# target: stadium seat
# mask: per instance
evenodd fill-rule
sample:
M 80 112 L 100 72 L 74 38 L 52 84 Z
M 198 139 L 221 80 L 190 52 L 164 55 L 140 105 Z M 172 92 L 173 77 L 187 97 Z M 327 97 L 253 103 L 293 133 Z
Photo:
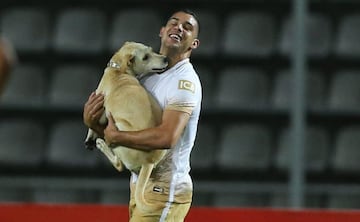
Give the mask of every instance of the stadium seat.
M 81 54 L 82 53 L 90 53 L 94 54 L 103 52 L 105 49 L 105 45 L 107 33 L 106 18 L 102 11 L 94 9 L 79 8 L 65 9 L 59 13 L 55 21 L 54 39 L 53 46 L 56 52 L 63 53 Z
M 263 207 L 267 206 L 269 199 L 268 201 L 268 197 L 269 196 L 264 193 L 252 193 L 254 192 L 235 193 L 220 191 L 216 191 L 214 194 L 214 200 L 213 205 L 216 207 Z
M 330 209 L 348 209 L 346 210 L 355 209 L 360 209 L 360 195 L 358 194 L 354 194 L 342 192 L 337 192 L 333 193 L 330 193 L 328 197 L 328 206 L 326 206 Z
M 13 204 L 26 203 L 30 203 L 32 200 L 32 194 L 31 189 L 25 188 L 18 188 L 2 187 L 0 190 L 0 203 L 3 204 Z
M 342 70 L 344 71 L 339 71 L 333 74 L 331 83 L 330 88 L 330 95 L 329 108 L 333 110 L 340 111 L 360 111 L 360 70 Z
M 46 153 L 46 163 L 51 166 L 66 169 L 76 168 L 81 169 L 93 168 L 97 166 L 100 153 L 96 150 L 92 151 L 86 150 L 84 143 L 87 133 L 87 129 L 81 120 L 70 120 L 66 120 L 60 121 L 53 125 L 50 133 L 49 144 L 48 149 Z
M 277 192 L 273 192 L 270 196 L 270 204 L 269 206 L 273 208 L 286 208 L 291 207 L 288 194 L 286 192 L 282 193 Z M 323 195 L 319 194 L 306 194 L 304 198 L 304 208 L 324 208 L 325 206 L 325 199 Z
M 270 86 L 269 77 L 261 70 L 253 68 L 248 68 L 232 67 L 222 70 L 219 74 L 219 79 L 217 82 L 216 90 L 214 100 L 215 98 L 215 106 L 219 108 L 243 108 L 245 109 L 268 108 L 269 102 L 269 94 Z
M 44 105 L 46 101 L 47 85 L 47 81 L 44 70 L 40 66 L 32 65 L 18 65 L 11 74 L 6 89 L 3 94 L 1 100 L 1 104 L 5 105 L 24 106 L 29 107 L 36 106 L 40 106 Z
M 34 121 L 25 119 L 5 119 L 0 121 L 0 165 L 6 165 L 11 166 L 38 167 L 42 163 L 43 159 L 43 154 L 46 143 L 46 131 L 43 125 Z
M 323 15 L 319 14 L 311 14 L 307 17 L 306 26 L 306 38 L 307 44 L 306 51 L 307 55 L 317 57 L 323 57 L 328 55 L 331 49 L 332 39 L 332 30 L 331 23 L 330 19 Z M 292 54 L 294 47 L 295 40 L 294 29 L 295 31 L 294 19 L 288 17 L 282 21 L 282 25 L 281 29 L 280 38 L 279 50 L 281 54 L 289 56 Z
M 306 137 L 304 146 L 305 152 L 305 166 L 307 170 L 315 172 L 319 172 L 324 171 L 327 166 L 330 147 L 330 140 L 329 136 L 325 130 L 321 128 L 317 127 L 313 127 L 309 126 L 305 131 L 305 137 Z M 287 129 L 283 129 L 280 135 L 278 146 L 278 151 L 275 163 L 277 168 L 284 170 L 288 170 L 291 162 L 291 147 L 293 146 L 291 136 L 291 132 L 289 128 L 285 128 Z
M 160 45 L 160 41 L 159 34 L 160 30 L 163 25 L 162 20 L 158 12 L 150 9 L 140 8 L 134 8 L 130 9 L 125 9 L 115 14 L 110 28 L 109 41 L 108 39 L 109 44 L 108 47 L 111 52 L 115 52 L 117 50 L 127 41 L 133 41 L 142 43 L 152 47 L 154 51 L 158 52 Z
M 360 37 L 360 31 L 358 28 L 360 25 L 360 14 L 350 14 L 346 15 L 340 20 L 336 38 L 335 41 L 335 54 L 341 57 L 349 58 L 354 57 L 359 57 L 360 55 L 360 44 L 358 40 Z
M 203 65 L 195 65 L 196 71 L 200 79 L 200 81 L 202 85 L 202 107 L 206 109 L 207 108 L 213 108 L 214 98 L 214 92 L 215 76 L 213 70 L 209 67 L 207 67 Z
M 274 84 L 274 88 L 272 96 L 272 103 L 274 108 L 283 109 L 288 109 L 293 106 L 292 102 L 294 101 L 292 97 L 293 95 L 293 91 L 295 86 L 293 81 L 294 77 L 291 72 L 287 71 L 279 71 L 275 76 Z M 306 93 L 305 97 L 307 108 L 314 110 L 315 109 L 321 109 L 325 108 L 326 102 L 326 82 L 324 77 L 321 73 L 315 72 L 309 72 L 307 76 L 306 87 Z
M 217 162 L 219 167 L 224 170 L 236 170 L 240 169 L 247 170 L 265 170 L 269 165 L 271 160 L 272 146 L 272 136 L 269 129 L 265 126 L 254 124 L 233 124 L 223 128 L 221 140 L 217 156 Z
M 274 18 L 270 15 L 264 13 L 258 12 L 234 12 L 236 13 L 229 14 L 227 18 L 225 18 L 224 32 L 223 47 L 223 54 L 230 56 L 259 56 L 263 57 L 271 55 L 273 53 L 275 45 L 275 23 Z
M 198 128 L 197 138 L 196 138 L 194 146 L 191 155 L 191 167 L 195 170 L 209 170 L 213 167 L 215 163 L 214 161 L 216 153 L 216 148 L 218 147 L 217 143 L 218 139 L 217 139 L 215 130 L 214 129 L 211 125 L 207 124 L 200 124 Z
M 349 126 L 344 128 L 340 128 L 335 138 L 335 143 L 334 152 L 332 156 L 332 167 L 335 171 L 348 172 L 356 172 L 360 171 L 360 160 L 359 162 L 360 154 L 360 126 Z
M 92 203 L 97 203 L 99 198 L 97 192 L 90 190 L 86 190 L 66 188 L 38 188 L 33 190 L 33 202 L 37 203 L 56 204 L 74 204 L 79 203 L 77 204 Z
M 130 193 L 129 189 L 125 189 L 127 190 L 102 190 L 100 194 L 100 203 L 103 204 L 110 204 L 125 205 L 129 205 Z
M 200 10 L 195 12 L 196 15 L 200 22 L 200 31 L 199 35 L 200 43 L 200 47 L 192 51 L 194 52 L 191 54 L 195 57 L 200 56 L 209 57 L 213 56 L 217 53 L 218 47 L 220 28 L 220 19 L 216 13 L 211 11 Z
M 9 39 L 14 45 L 16 50 L 18 50 L 20 53 L 25 52 L 43 52 L 49 47 L 51 30 L 50 29 L 50 17 L 46 11 L 42 9 L 27 7 L 22 7 L 16 8 L 17 7 L 9 9 L 2 11 L 1 22 L 1 27 L 2 35 Z
M 82 108 L 84 104 L 87 100 L 91 92 L 93 92 L 97 87 L 103 73 L 104 72 L 100 68 L 96 68 L 90 65 L 87 66 L 83 65 L 65 65 L 54 68 L 50 85 L 49 104 L 53 106 L 67 107 Z
M 212 206 L 213 204 L 213 193 L 211 192 L 204 192 L 200 190 L 196 190 L 196 188 L 193 194 L 193 197 L 192 206 L 199 207 L 205 207 Z

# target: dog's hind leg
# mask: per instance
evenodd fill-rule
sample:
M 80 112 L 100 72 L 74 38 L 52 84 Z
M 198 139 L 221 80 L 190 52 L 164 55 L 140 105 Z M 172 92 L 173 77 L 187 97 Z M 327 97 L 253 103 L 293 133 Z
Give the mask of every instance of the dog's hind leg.
M 90 150 L 92 150 L 96 148 L 96 139 L 100 137 L 99 136 L 94 130 L 90 129 L 89 129 L 84 143 L 86 148 Z M 105 125 L 107 122 L 107 120 L 105 112 L 104 112 L 100 118 L 99 121 L 100 124 Z
M 96 149 L 96 139 L 98 136 L 93 130 L 89 129 L 84 143 L 86 148 L 86 149 L 93 150 L 95 147 Z
M 122 171 L 123 169 L 123 165 L 121 161 L 113 152 L 107 145 L 103 139 L 99 138 L 97 138 L 96 141 L 96 147 L 105 154 L 105 155 L 110 161 L 113 165 L 118 171 Z

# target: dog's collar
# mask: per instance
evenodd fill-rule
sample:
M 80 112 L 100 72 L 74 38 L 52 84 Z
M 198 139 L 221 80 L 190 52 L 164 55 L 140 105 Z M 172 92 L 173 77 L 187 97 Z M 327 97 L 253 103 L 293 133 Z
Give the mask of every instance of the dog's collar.
M 107 64 L 107 67 L 115 68 L 119 69 L 120 67 L 120 65 L 118 63 L 111 61 Z

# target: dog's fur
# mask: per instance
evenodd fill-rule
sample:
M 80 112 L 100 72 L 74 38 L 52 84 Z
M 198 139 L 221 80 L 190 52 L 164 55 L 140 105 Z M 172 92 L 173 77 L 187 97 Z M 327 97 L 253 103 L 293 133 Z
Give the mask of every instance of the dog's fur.
M 142 87 L 136 77 L 143 74 L 153 73 L 163 70 L 167 67 L 166 57 L 153 52 L 151 48 L 140 43 L 130 42 L 126 42 L 113 56 L 105 70 L 96 92 L 104 94 L 104 102 L 105 112 L 100 121 L 103 125 L 107 123 L 106 115 L 111 114 L 115 121 L 118 130 L 125 131 L 135 131 L 157 126 L 161 121 L 162 111 L 155 99 Z M 98 137 L 95 132 L 89 129 L 85 143 L 87 146 L 94 145 L 96 140 L 96 147 L 103 152 L 117 170 L 122 171 L 124 166 L 129 170 L 139 174 L 136 185 L 135 200 L 139 208 L 146 211 L 152 209 L 145 199 L 144 194 L 145 187 L 153 169 L 164 156 L 167 151 L 159 149 L 147 152 L 121 146 L 113 147 L 108 147 L 104 140 Z

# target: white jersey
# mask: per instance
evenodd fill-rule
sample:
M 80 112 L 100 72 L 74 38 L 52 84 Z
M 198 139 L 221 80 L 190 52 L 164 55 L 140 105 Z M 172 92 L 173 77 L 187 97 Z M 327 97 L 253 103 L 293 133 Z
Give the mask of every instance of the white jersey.
M 189 175 L 190 167 L 190 154 L 195 140 L 201 107 L 202 91 L 201 84 L 198 76 L 188 58 L 179 62 L 175 66 L 160 74 L 155 74 L 145 77 L 140 80 L 144 86 L 157 100 L 163 110 L 176 110 L 186 112 L 190 114 L 190 119 L 184 131 L 175 147 L 171 148 L 165 158 L 159 164 L 157 168 L 153 171 L 152 177 L 155 177 L 157 181 L 168 182 L 170 191 L 175 189 L 175 191 L 183 188 L 186 189 L 192 189 L 192 181 Z

